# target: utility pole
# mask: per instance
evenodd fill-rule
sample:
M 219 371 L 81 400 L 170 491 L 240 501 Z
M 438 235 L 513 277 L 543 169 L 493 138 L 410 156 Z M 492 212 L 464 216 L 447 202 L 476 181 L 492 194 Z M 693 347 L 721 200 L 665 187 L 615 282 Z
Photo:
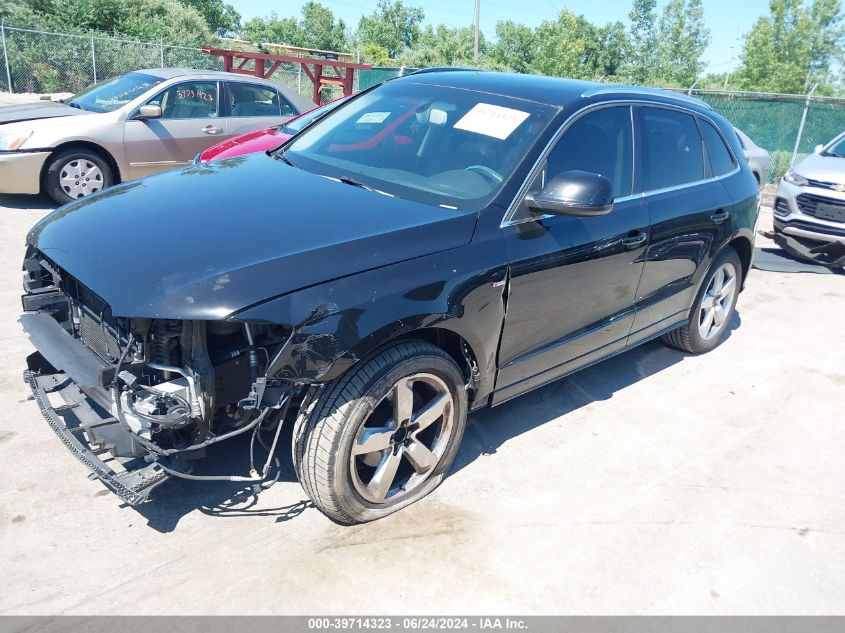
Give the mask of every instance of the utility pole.
M 792 155 L 790 162 L 790 168 L 794 165 L 797 155 L 802 137 L 808 111 L 811 101 L 812 96 L 818 86 L 817 82 L 812 87 L 806 97 L 805 103 Z
M 2 35 L 2 45 L 7 82 L 7 90 L 11 93 L 13 92 L 9 61 L 5 33 L 5 20 L 0 21 L 0 35 Z
M 474 43 L 473 54 L 474 62 L 478 61 L 479 38 L 479 34 L 480 10 L 480 0 L 475 0 L 475 18 L 474 27 L 475 25 L 474 34 Z
M 688 96 L 692 96 L 693 90 L 702 78 L 704 76 L 700 75 L 695 80 L 693 84 L 689 87 L 688 92 L 687 91 Z M 726 85 L 727 83 L 727 78 L 726 80 Z

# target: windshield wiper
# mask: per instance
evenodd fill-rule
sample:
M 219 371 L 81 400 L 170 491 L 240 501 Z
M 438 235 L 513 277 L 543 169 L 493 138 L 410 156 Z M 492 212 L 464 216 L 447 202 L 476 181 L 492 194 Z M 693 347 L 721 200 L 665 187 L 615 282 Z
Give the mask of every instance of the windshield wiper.
M 349 185 L 390 197 L 395 197 L 393 194 L 377 189 L 348 176 L 341 176 L 333 177 L 328 177 L 345 184 Z
M 67 106 L 79 109 L 84 109 L 78 103 L 71 101 L 67 101 L 69 102 L 62 102 Z
M 268 150 L 265 153 L 275 159 L 281 160 L 288 165 L 292 167 L 297 167 L 289 158 L 285 156 L 284 151 Z
M 351 177 L 347 176 L 340 176 L 336 178 L 339 182 L 350 185 L 370 191 L 377 191 L 369 186 Z

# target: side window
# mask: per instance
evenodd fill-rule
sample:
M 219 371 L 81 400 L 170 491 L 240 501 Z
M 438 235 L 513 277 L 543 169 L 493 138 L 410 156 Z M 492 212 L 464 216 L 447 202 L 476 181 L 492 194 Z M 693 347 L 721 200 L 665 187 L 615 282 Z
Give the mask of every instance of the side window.
M 672 109 L 643 107 L 640 110 L 640 128 L 643 157 L 641 164 L 642 176 L 640 186 L 642 191 L 651 191 L 668 187 L 678 186 L 702 180 L 705 176 L 702 142 L 693 116 Z
M 178 119 L 211 118 L 218 116 L 219 108 L 219 92 L 217 82 L 199 81 L 195 82 L 186 82 L 174 85 L 155 96 L 147 104 L 158 105 L 162 108 L 162 119 Z
M 281 94 L 281 92 L 277 92 L 277 97 L 279 101 L 281 109 L 281 116 L 296 116 L 301 113 Z
M 268 117 L 291 116 L 293 111 L 290 103 L 283 99 L 276 89 L 270 87 L 239 82 L 229 82 L 228 86 L 229 104 L 229 111 L 233 117 Z
M 579 170 L 599 174 L 608 178 L 613 185 L 615 198 L 624 197 L 632 192 L 633 153 L 631 115 L 630 107 L 602 107 L 578 118 L 565 132 L 547 158 L 547 178 L 552 178 L 566 171 Z
M 708 176 L 720 176 L 730 172 L 735 168 L 736 164 L 722 137 L 710 122 L 703 119 L 699 118 L 700 128 L 709 162 L 709 171 Z

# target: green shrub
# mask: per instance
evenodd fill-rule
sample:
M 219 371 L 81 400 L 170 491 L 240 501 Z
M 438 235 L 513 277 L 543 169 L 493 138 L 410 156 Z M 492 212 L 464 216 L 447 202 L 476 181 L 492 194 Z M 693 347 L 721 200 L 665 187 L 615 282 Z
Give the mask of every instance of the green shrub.
M 778 150 L 771 153 L 771 165 L 770 178 L 772 182 L 777 182 L 788 170 L 791 157 L 791 152 L 782 150 Z

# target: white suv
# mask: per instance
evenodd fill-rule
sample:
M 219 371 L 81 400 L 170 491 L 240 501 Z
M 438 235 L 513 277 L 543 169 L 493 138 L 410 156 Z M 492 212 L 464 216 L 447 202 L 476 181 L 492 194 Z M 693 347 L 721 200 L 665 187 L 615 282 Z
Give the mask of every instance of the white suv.
M 779 183 L 773 212 L 775 232 L 807 240 L 830 243 L 836 242 L 845 245 L 845 131 L 827 145 L 817 147 L 816 151 L 787 172 Z

